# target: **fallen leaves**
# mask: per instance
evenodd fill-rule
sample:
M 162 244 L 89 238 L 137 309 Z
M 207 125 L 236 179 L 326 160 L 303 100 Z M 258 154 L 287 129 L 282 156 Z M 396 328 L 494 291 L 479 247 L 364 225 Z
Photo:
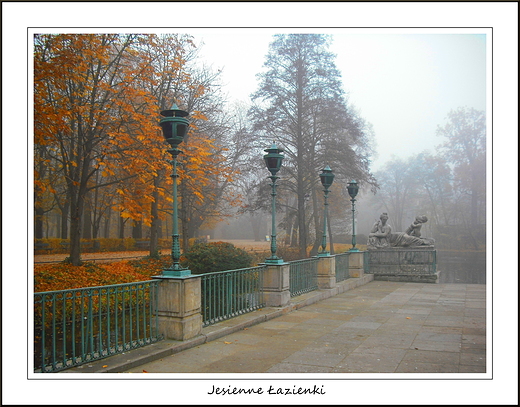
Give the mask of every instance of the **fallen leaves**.
M 128 283 L 150 280 L 152 275 L 154 275 L 162 269 L 162 263 L 158 260 L 146 260 L 132 261 L 125 260 L 109 263 L 90 263 L 86 262 L 81 266 L 74 266 L 70 264 L 61 263 L 55 264 L 34 264 L 34 292 L 56 291 L 70 289 Z

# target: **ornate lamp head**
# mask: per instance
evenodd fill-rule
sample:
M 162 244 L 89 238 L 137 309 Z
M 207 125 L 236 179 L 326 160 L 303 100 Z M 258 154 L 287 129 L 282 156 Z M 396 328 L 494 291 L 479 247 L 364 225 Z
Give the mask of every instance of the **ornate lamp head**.
M 349 182 L 347 189 L 351 199 L 355 199 L 358 193 L 359 187 L 356 181 L 354 180 L 353 180 Z
M 162 117 L 159 123 L 163 131 L 163 135 L 168 143 L 174 148 L 177 148 L 179 144 L 183 141 L 185 136 L 186 136 L 189 125 L 189 120 L 185 117 L 188 116 L 188 112 L 179 109 L 177 105 L 174 103 L 171 109 L 162 111 L 161 112 Z
M 285 150 L 278 148 L 274 142 L 270 148 L 263 150 L 269 154 L 264 155 L 264 158 L 267 169 L 271 172 L 272 176 L 275 176 L 278 171 L 279 171 L 281 167 L 282 161 L 284 159 L 284 155 L 280 154 Z
M 332 184 L 335 176 L 332 171 L 330 167 L 327 165 L 322 171 L 320 175 L 320 179 L 322 184 L 326 189 L 330 187 Z

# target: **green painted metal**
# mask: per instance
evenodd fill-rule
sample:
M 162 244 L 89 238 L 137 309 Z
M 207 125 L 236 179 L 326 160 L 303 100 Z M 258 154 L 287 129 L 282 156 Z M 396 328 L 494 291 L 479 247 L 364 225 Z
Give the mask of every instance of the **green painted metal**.
M 146 345 L 163 339 L 159 332 L 157 305 L 158 280 L 133 283 L 34 293 L 34 371 L 43 373 L 59 371 Z
M 330 255 L 330 252 L 326 250 L 327 240 L 327 231 L 328 209 L 328 198 L 329 188 L 332 184 L 335 176 L 332 171 L 328 165 L 321 171 L 323 171 L 320 175 L 321 182 L 324 188 L 324 221 L 322 239 L 321 250 L 318 254 L 319 257 L 325 257 Z
M 263 150 L 269 154 L 264 155 L 264 159 L 266 166 L 270 172 L 271 186 L 272 190 L 271 194 L 272 198 L 271 207 L 272 218 L 271 233 L 271 256 L 266 259 L 266 263 L 273 264 L 283 264 L 284 260 L 276 256 L 277 246 L 276 241 L 277 237 L 276 230 L 276 185 L 277 187 L 276 180 L 280 178 L 275 174 L 280 170 L 284 155 L 282 153 L 284 150 L 277 147 L 274 142 L 271 147 L 271 148 Z
M 163 270 L 162 277 L 182 277 L 191 275 L 191 271 L 185 268 L 180 265 L 180 236 L 178 230 L 178 209 L 177 186 L 178 181 L 177 164 L 177 158 L 181 151 L 177 148 L 183 141 L 187 133 L 190 124 L 187 118 L 188 112 L 179 109 L 175 102 L 171 109 L 161 111 L 162 118 L 159 123 L 163 131 L 163 135 L 172 148 L 166 151 L 172 156 L 172 160 L 167 160 L 173 167 L 172 175 L 173 181 L 173 214 L 172 218 L 173 224 L 171 257 L 172 255 L 172 264 L 170 268 Z
M 317 258 L 298 260 L 289 262 L 290 270 L 290 289 L 291 297 L 293 297 L 318 289 L 317 280 L 317 268 L 319 259 Z
M 340 282 L 350 278 L 349 269 L 349 262 L 350 252 L 345 252 L 347 253 L 343 253 L 335 255 L 335 270 L 336 282 Z
M 351 198 L 352 206 L 352 247 L 349 251 L 355 252 L 359 252 L 359 249 L 356 248 L 356 230 L 355 207 L 355 201 L 356 201 L 355 197 L 356 197 L 358 193 L 359 187 L 356 181 L 354 180 L 353 180 L 349 182 L 347 189 L 349 194 Z
M 203 322 L 203 326 L 208 326 L 233 317 L 256 310 L 265 306 L 265 301 L 263 295 L 263 276 L 268 267 L 262 264 L 262 266 L 202 274 L 201 277 L 201 284 L 202 294 L 201 303 Z

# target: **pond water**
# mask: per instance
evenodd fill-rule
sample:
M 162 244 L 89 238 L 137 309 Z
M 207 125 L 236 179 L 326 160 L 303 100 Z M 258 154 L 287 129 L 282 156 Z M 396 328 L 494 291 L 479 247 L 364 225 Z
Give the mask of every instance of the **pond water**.
M 486 284 L 486 252 L 466 252 L 444 251 L 437 250 L 437 270 L 440 271 L 439 278 L 439 283 Z

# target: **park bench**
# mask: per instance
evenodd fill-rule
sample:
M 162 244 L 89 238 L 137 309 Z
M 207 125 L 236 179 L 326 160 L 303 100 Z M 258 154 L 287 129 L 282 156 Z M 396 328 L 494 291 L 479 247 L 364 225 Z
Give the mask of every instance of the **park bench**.
M 135 243 L 135 247 L 142 250 L 149 250 L 150 248 L 150 241 L 146 240 L 136 240 Z
M 89 241 L 91 242 L 81 242 L 81 251 L 92 251 L 99 250 L 99 242 L 95 242 Z M 70 246 L 70 242 L 61 242 L 61 245 L 63 249 L 68 250 Z
M 49 253 L 53 250 L 49 245 L 48 243 L 38 242 L 34 244 L 34 248 L 35 252 L 44 251 L 45 251 L 48 253 Z

